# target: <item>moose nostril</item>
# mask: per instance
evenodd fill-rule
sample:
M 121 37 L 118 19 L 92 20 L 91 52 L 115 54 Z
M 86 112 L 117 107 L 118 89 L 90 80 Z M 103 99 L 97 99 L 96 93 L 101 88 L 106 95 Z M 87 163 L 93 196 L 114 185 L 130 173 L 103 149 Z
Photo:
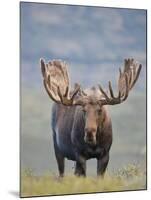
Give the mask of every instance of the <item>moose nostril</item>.
M 88 131 L 90 132 L 87 132 L 87 136 L 90 140 L 92 137 L 92 132 Z

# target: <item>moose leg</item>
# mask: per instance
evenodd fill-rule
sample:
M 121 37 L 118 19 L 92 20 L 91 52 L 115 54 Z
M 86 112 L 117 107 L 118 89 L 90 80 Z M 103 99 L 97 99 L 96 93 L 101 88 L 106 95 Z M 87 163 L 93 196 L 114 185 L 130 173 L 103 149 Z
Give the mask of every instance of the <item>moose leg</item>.
M 64 171 L 65 159 L 58 148 L 56 141 L 55 136 L 53 137 L 54 141 L 54 146 L 55 154 L 57 162 L 59 172 L 59 176 L 62 177 L 64 176 Z
M 79 155 L 76 162 L 75 171 L 75 175 L 80 176 L 86 176 L 86 162 L 85 158 Z
M 58 163 L 59 176 L 62 177 L 64 176 L 64 162 L 65 164 L 64 160 L 65 160 L 63 156 L 57 152 L 56 155 L 57 165 Z
M 100 176 L 100 174 L 103 178 L 104 176 L 104 174 L 106 170 L 107 164 L 108 166 L 109 157 L 109 153 L 106 154 L 102 157 L 97 159 L 97 175 Z

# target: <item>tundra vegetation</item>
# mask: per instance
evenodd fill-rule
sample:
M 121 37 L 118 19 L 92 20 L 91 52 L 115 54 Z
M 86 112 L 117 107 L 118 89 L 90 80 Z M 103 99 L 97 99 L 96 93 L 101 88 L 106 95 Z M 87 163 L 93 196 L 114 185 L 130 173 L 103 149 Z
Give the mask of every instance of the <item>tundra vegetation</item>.
M 49 172 L 43 175 L 39 176 L 36 175 L 33 170 L 29 169 L 25 169 L 22 173 L 21 180 L 21 196 L 24 197 L 32 196 L 51 195 L 75 194 L 103 192 L 135 190 L 142 190 L 146 189 L 146 172 L 143 167 L 137 164 L 130 164 L 126 166 L 115 171 L 109 172 L 107 171 L 103 179 L 103 181 L 101 177 L 89 176 L 85 178 L 83 177 L 77 177 L 73 175 L 69 174 L 62 178 L 58 178 L 58 175 Z

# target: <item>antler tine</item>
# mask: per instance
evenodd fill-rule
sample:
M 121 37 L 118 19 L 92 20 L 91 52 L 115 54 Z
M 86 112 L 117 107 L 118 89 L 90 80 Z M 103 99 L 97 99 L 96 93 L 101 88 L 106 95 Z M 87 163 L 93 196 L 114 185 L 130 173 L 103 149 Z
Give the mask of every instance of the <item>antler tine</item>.
M 68 97 L 69 89 L 69 87 L 67 85 L 64 96 L 67 97 Z
M 138 67 L 138 64 L 134 61 L 133 57 L 132 59 L 128 59 L 126 60 L 125 58 L 125 60 L 124 72 L 127 72 L 128 76 L 128 80 L 129 84 L 128 82 L 129 86 L 129 89 L 130 91 L 135 84 L 139 76 L 142 66 L 140 63 Z
M 48 75 L 48 81 L 47 82 L 50 89 L 51 85 L 50 75 Z
M 107 101 L 111 100 L 110 99 L 106 93 L 103 89 L 100 84 L 98 85 L 101 92 L 103 94 Z
M 118 95 L 116 98 L 114 95 L 111 83 L 109 80 L 109 85 L 110 99 L 108 96 L 104 91 L 100 85 L 99 86 L 100 91 L 101 91 L 105 98 L 105 101 L 103 98 L 101 101 L 102 105 L 107 105 L 105 104 L 111 105 L 118 104 L 124 102 L 127 98 L 129 94 L 129 92 L 135 84 L 139 77 L 142 66 L 140 63 L 138 67 L 138 64 L 133 60 L 135 59 L 125 59 L 124 62 L 124 68 L 123 73 L 120 68 L 119 71 L 119 79 L 118 84 L 119 90 Z
M 72 91 L 71 99 L 73 100 L 76 95 L 80 90 L 81 88 L 79 84 L 76 84 L 73 92 Z
M 126 100 L 128 96 L 129 91 L 128 80 L 128 76 L 126 72 L 125 75 L 125 93 L 123 99 L 120 101 L 122 102 Z M 119 99 L 121 97 L 120 95 Z
M 41 70 L 43 77 L 44 79 L 45 77 L 46 72 L 45 68 L 45 64 L 43 59 L 40 59 L 41 66 Z
M 122 72 L 120 67 L 119 70 L 120 78 L 122 76 Z
M 62 95 L 59 85 L 57 89 L 58 89 L 58 94 L 61 100 L 61 102 L 63 105 L 67 105 L 68 106 L 76 104 L 76 100 L 74 103 L 74 98 L 79 91 L 80 87 L 80 86 L 74 89 L 74 90 L 70 98 L 69 99 L 67 98 L 69 89 L 68 88 L 67 86 L 66 91 L 64 95 Z
M 109 80 L 109 89 L 111 97 L 114 98 L 114 95 L 111 83 Z
M 139 76 L 142 66 L 141 64 L 140 64 L 137 70 L 134 80 L 131 85 L 130 89 L 132 89 L 132 88 L 135 84 Z

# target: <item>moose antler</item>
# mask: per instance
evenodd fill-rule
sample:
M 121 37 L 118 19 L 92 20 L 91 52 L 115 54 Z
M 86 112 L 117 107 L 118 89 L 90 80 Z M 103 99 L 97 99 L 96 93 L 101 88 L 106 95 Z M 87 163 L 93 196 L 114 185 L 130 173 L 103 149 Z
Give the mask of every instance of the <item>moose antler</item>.
M 99 88 L 102 94 L 104 95 L 105 99 L 102 99 L 101 102 L 102 105 L 110 105 L 119 104 L 126 100 L 129 94 L 129 91 L 132 89 L 136 82 L 139 76 L 142 66 L 143 65 L 139 64 L 132 59 L 125 59 L 124 62 L 124 69 L 122 73 L 121 69 L 119 69 L 119 73 L 118 88 L 118 95 L 116 98 L 114 95 L 111 83 L 109 80 L 109 88 L 110 98 L 107 94 L 102 88 L 99 84 Z
M 69 81 L 69 77 L 67 69 L 67 64 L 64 62 L 60 60 L 54 60 L 47 63 L 46 65 L 43 59 L 40 60 L 41 65 L 41 69 L 43 77 L 43 80 L 44 86 L 50 98 L 57 103 L 62 103 L 62 104 L 67 106 L 74 105 L 78 105 L 82 104 L 81 99 L 79 98 L 75 98 L 76 94 L 80 91 L 80 86 L 79 84 L 75 84 L 75 87 L 73 91 L 71 93 L 69 90 L 70 85 Z

